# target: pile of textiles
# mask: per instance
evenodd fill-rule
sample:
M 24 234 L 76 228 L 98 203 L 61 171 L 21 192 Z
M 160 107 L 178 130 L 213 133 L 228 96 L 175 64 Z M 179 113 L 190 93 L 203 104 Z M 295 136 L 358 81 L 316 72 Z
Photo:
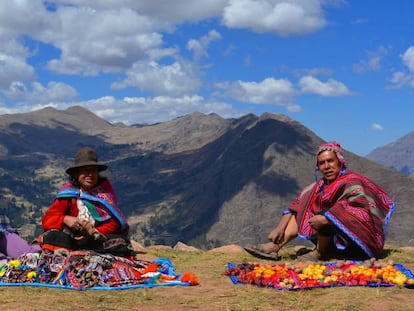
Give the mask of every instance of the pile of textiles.
M 74 251 L 70 252 L 62 249 L 53 252 L 45 250 L 41 253 L 27 253 L 16 259 L 9 260 L 0 265 L 0 286 L 9 286 L 22 285 L 52 287 L 81 290 L 88 289 L 120 289 L 180 285 L 186 286 L 199 284 L 197 278 L 192 272 L 181 275 L 175 273 L 175 269 L 168 258 L 159 258 L 151 262 L 135 259 L 129 259 L 108 254 L 101 254 L 89 251 Z
M 391 261 L 386 262 L 379 260 L 369 260 L 365 261 L 342 261 L 322 263 L 309 262 L 265 263 L 254 263 L 244 262 L 240 264 L 229 263 L 225 275 L 229 276 L 231 280 L 234 284 L 249 284 L 261 287 L 273 288 L 283 290 L 289 290 L 306 289 L 318 287 L 351 286 L 371 286 L 375 287 L 384 286 L 403 286 L 409 288 L 414 288 L 414 276 L 412 272 L 401 264 L 395 264 Z

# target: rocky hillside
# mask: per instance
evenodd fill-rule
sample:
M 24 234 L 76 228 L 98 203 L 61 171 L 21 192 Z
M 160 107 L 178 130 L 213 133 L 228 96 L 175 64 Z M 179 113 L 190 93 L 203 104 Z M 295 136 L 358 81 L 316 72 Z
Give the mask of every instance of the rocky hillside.
M 414 177 L 414 132 L 411 132 L 398 140 L 382 147 L 376 149 L 367 155 L 367 158 L 384 165 L 385 166 L 396 170 L 404 174 Z
M 282 115 L 265 114 L 261 116 L 247 115 L 237 119 L 224 119 L 216 115 L 192 114 L 159 124 L 126 126 L 122 124 L 111 124 L 80 107 L 73 107 L 63 111 L 49 108 L 25 114 L 7 115 L 0 116 L 0 210 L 8 214 L 25 237 L 32 237 L 40 232 L 40 217 L 52 201 L 57 189 L 65 180 L 64 169 L 71 164 L 74 154 L 79 147 L 86 145 L 94 147 L 98 151 L 101 161 L 109 163 L 109 169 L 106 173 L 112 180 L 118 196 L 119 205 L 128 217 L 133 238 L 146 245 L 156 243 L 175 244 L 178 240 L 199 247 L 207 248 L 227 244 L 245 244 L 264 240 L 268 232 L 278 221 L 280 214 L 302 187 L 314 180 L 314 152 L 322 140 L 302 125 Z M 405 175 L 349 152 L 344 153 L 350 167 L 367 175 L 380 184 L 394 197 L 398 206 L 389 229 L 388 241 L 403 245 L 414 245 L 412 223 L 414 219 L 412 199 L 414 191 L 414 180 Z

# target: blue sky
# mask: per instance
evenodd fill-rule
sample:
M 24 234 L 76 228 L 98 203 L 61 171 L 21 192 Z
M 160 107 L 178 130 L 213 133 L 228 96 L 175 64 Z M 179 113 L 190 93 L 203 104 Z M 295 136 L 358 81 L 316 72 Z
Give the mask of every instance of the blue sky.
M 163 122 L 192 112 L 216 113 L 227 119 L 253 113 L 259 116 L 265 112 L 285 115 L 301 123 L 324 140 L 336 140 L 346 149 L 362 156 L 377 148 L 390 143 L 413 131 L 414 101 L 414 18 L 414 1 L 334 0 L 139 0 L 66 0 L 52 1 L 30 0 L 3 0 L 0 6 L 0 114 L 24 113 L 49 106 L 61 109 L 80 104 L 108 121 L 130 124 Z

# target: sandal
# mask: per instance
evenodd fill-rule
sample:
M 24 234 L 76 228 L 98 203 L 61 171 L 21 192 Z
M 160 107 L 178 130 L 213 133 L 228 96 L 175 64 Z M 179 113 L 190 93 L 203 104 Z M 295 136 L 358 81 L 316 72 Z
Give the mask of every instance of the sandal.
M 255 257 L 262 259 L 273 260 L 275 261 L 280 260 L 281 256 L 279 256 L 277 252 L 274 251 L 270 252 L 265 252 L 262 248 L 260 244 L 259 245 L 249 246 L 244 247 L 244 251 L 245 249 L 247 252 Z

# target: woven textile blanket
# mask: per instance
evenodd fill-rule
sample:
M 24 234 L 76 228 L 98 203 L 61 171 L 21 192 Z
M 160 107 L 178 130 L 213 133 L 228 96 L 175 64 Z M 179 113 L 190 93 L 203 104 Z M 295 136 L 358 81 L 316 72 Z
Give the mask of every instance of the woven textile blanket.
M 53 252 L 45 250 L 41 253 L 27 253 L 16 259 L 5 261 L 0 265 L 0 286 L 39 286 L 80 290 L 91 289 L 124 289 L 163 286 L 172 286 L 176 285 L 187 286 L 199 284 L 197 278 L 193 273 L 176 274 L 174 266 L 168 258 L 159 258 L 153 262 L 115 256 L 108 254 L 100 254 L 89 251 L 76 251 L 70 252 L 64 249 Z
M 380 260 L 369 260 L 360 262 L 354 261 L 342 261 L 323 263 L 306 262 L 270 263 L 254 263 L 244 262 L 239 264 L 229 263 L 225 274 L 230 277 L 231 281 L 235 284 L 249 284 L 261 287 L 273 288 L 281 290 L 289 290 L 306 289 L 320 287 L 349 286 L 370 286 L 374 287 L 385 286 L 403 286 L 409 288 L 414 288 L 414 276 L 412 272 L 401 264 L 390 261 L 385 262 Z

